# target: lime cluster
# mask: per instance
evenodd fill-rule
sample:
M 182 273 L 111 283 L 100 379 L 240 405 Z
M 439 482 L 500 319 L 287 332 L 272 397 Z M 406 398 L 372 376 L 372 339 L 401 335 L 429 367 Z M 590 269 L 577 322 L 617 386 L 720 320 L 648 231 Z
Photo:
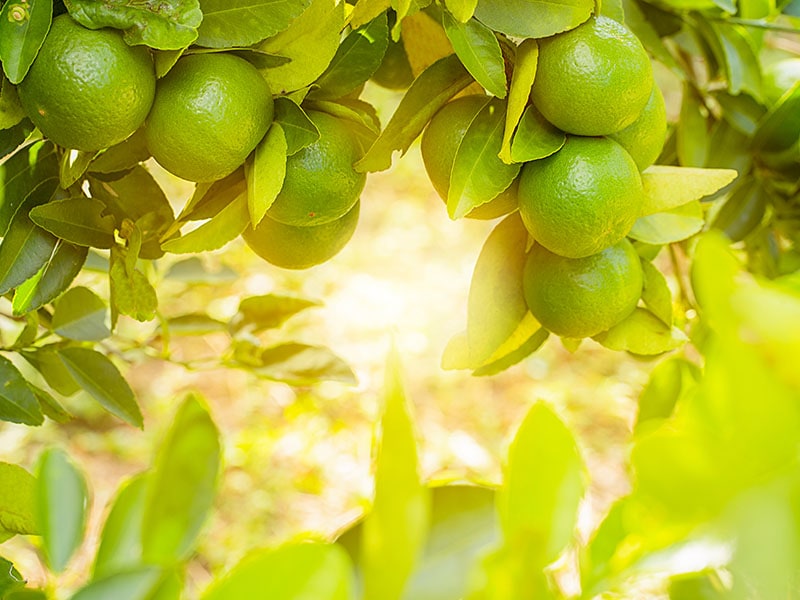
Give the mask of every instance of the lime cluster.
M 65 14 L 56 17 L 34 63 L 18 89 L 24 111 L 45 137 L 64 148 L 96 153 L 125 140 L 141 128 L 150 155 L 169 172 L 191 182 L 215 182 L 239 170 L 266 135 L 274 118 L 274 100 L 267 81 L 250 62 L 231 53 L 220 52 L 183 55 L 161 79 L 156 78 L 153 58 L 148 47 L 127 45 L 118 29 L 89 30 Z M 243 236 L 248 245 L 263 259 L 284 268 L 307 268 L 332 258 L 352 236 L 358 217 L 358 200 L 366 178 L 351 167 L 364 153 L 360 142 L 343 121 L 326 113 L 306 111 L 319 133 L 319 139 L 287 157 L 284 185 L 269 212 L 256 228 L 249 228 Z
M 567 338 L 592 337 L 614 326 L 632 313 L 642 294 L 643 273 L 639 257 L 626 236 L 641 213 L 644 197 L 641 172 L 655 162 L 663 147 L 667 133 L 665 101 L 653 77 L 650 59 L 636 36 L 622 24 L 599 15 L 569 31 L 539 41 L 539 59 L 528 108 L 560 133 L 565 142 L 545 157 L 516 165 L 503 162 L 495 153 L 483 158 L 486 173 L 518 168 L 519 174 L 505 190 L 473 210 L 467 217 L 492 218 L 518 209 L 533 242 L 524 271 L 524 295 L 532 315 L 549 331 Z M 466 133 L 476 120 L 485 117 L 486 96 L 463 96 L 449 102 L 433 118 L 422 136 L 421 149 L 426 170 L 438 194 L 447 200 L 455 158 Z

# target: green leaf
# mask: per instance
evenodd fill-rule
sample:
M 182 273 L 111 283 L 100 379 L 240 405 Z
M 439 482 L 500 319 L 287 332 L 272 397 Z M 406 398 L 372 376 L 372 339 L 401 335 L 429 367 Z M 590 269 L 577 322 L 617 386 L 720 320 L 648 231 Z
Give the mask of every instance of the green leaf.
M 717 192 L 735 180 L 738 175 L 736 171 L 729 169 L 710 169 L 654 165 L 642 172 L 642 180 L 645 198 L 641 211 L 642 216 L 669 210 L 706 197 Z
M 403 154 L 421 133 L 425 126 L 439 109 L 456 94 L 465 88 L 472 82 L 472 78 L 455 55 L 451 55 L 436 62 L 427 69 L 412 83 L 386 127 L 362 159 L 355 164 L 356 171 L 365 172 L 383 171 L 391 166 L 393 152 L 400 149 Z
M 15 153 L 35 129 L 30 119 L 25 118 L 17 124 L 7 129 L 0 129 L 0 162 L 7 160 L 8 156 Z M 7 218 L 6 211 L 0 211 L 0 219 Z M 2 185 L 0 185 L 0 192 L 2 192 Z
M 69 347 L 58 350 L 58 355 L 76 382 L 109 412 L 129 423 L 139 428 L 143 428 L 143 419 L 132 390 L 115 365 L 105 356 L 96 351 L 87 348 L 77 347 Z
M 770 110 L 759 125 L 758 129 L 752 141 L 752 149 L 774 152 L 784 151 L 795 146 L 800 134 L 800 86 L 795 86 Z
M 45 39 L 51 23 L 53 7 L 52 0 L 29 0 L 24 3 L 7 1 L 0 12 L 0 58 L 5 74 L 12 83 L 17 84 L 21 82 L 27 73 Z
M 177 254 L 202 252 L 215 250 L 220 248 L 241 234 L 250 223 L 250 214 L 248 206 L 248 196 L 246 190 L 207 222 L 183 236 L 166 241 L 161 245 L 164 251 Z
M 633 239 L 649 244 L 660 245 L 677 242 L 686 239 L 699 232 L 703 227 L 704 221 L 702 208 L 699 201 L 693 201 L 668 211 L 662 212 L 638 218 L 628 235 Z
M 0 420 L 34 426 L 39 426 L 45 421 L 38 401 L 22 375 L 10 360 L 0 355 L 0 380 L 3 384 L 0 388 Z
M 642 259 L 641 261 L 644 277 L 644 283 L 642 299 L 646 307 L 666 325 L 671 328 L 673 321 L 673 310 L 671 293 L 666 280 L 664 276 L 650 261 Z
M 654 25 L 645 15 L 637 0 L 622 0 L 623 9 L 625 17 L 624 23 L 633 31 L 643 44 L 649 53 L 659 61 L 674 71 L 679 73 L 679 68 L 673 56 L 666 47 L 662 38 L 659 34 Z
M 287 29 L 267 40 L 258 46 L 260 50 L 289 58 L 291 62 L 276 67 L 261 70 L 274 94 L 283 94 L 303 88 L 312 84 L 327 68 L 337 51 L 340 43 L 340 33 L 345 23 L 345 8 L 343 4 L 334 0 L 312 0 L 303 13 L 291 23 Z
M 38 227 L 28 218 L 30 208 L 44 203 L 50 200 L 58 187 L 58 179 L 46 179 L 40 183 L 30 192 L 13 218 L 5 235 L 0 243 L 0 294 L 4 294 L 35 275 L 49 260 L 58 240 L 49 233 Z
M 465 23 L 472 17 L 478 4 L 478 0 L 445 0 L 445 4 L 448 11 L 460 22 Z
M 549 337 L 549 331 L 542 327 L 534 326 L 535 319 L 530 315 L 525 318 L 512 336 L 501 348 L 497 354 L 498 358 L 473 371 L 473 376 L 493 376 L 515 365 L 540 348 Z M 504 354 L 505 349 L 511 350 Z M 527 335 L 527 340 L 523 337 Z
M 429 528 L 430 512 L 430 490 L 421 484 L 419 470 L 419 458 L 410 407 L 403 388 L 400 361 L 394 349 L 388 360 L 384 393 L 384 405 L 380 428 L 375 444 L 375 496 L 372 508 L 363 524 L 360 563 L 363 575 L 364 600 L 399 600 L 423 548 Z
M 301 149 L 313 143 L 319 139 L 319 131 L 300 106 L 288 97 L 279 97 L 274 100 L 275 114 L 274 121 L 281 126 L 287 147 L 286 154 L 291 156 Z
M 359 27 L 371 21 L 391 7 L 391 0 L 357 0 L 351 13 L 349 21 L 352 27 Z
M 70 396 L 80 390 L 81 388 L 66 368 L 54 349 L 58 346 L 51 345 L 39 347 L 31 351 L 20 351 L 21 356 L 35 368 L 42 376 L 49 386 L 63 396 Z
M 225 323 L 212 318 L 206 314 L 200 313 L 192 313 L 181 315 L 168 319 L 166 323 L 166 329 L 169 335 L 175 334 L 183 336 L 196 335 L 206 335 L 211 333 L 224 332 L 228 331 L 228 325 Z M 164 328 L 162 322 L 162 330 Z
M 5 534 L 39 535 L 39 529 L 36 518 L 36 479 L 27 471 L 21 467 L 16 465 L 0 462 L 0 538 Z M 9 571 L 1 571 L 0 576 L 0 594 L 3 590 L 3 577 Z
M 523 294 L 522 277 L 525 263 L 528 234 L 518 214 L 512 214 L 497 225 L 485 242 L 476 264 L 471 281 L 467 309 L 467 333 L 469 368 L 478 368 L 506 354 L 501 349 L 510 339 L 529 313 Z
M 442 11 L 442 16 L 445 32 L 461 62 L 479 84 L 483 86 L 489 93 L 499 98 L 505 98 L 507 93 L 506 84 L 505 64 L 499 43 L 493 31 L 475 19 L 471 19 L 464 23 L 457 20 L 446 11 Z
M 659 363 L 651 373 L 649 379 L 638 400 L 638 411 L 635 429 L 637 433 L 643 431 L 645 424 L 652 425 L 671 416 L 676 405 L 696 388 L 701 376 L 699 368 L 684 358 L 680 357 L 674 357 Z
M 213 271 L 206 268 L 201 260 L 197 257 L 193 257 L 174 263 L 165 274 L 165 278 L 191 285 L 213 285 L 226 283 L 230 283 L 239 279 L 239 275 L 232 269 L 225 265 Z
M 728 91 L 735 96 L 745 91 L 757 99 L 761 99 L 761 69 L 759 60 L 753 45 L 753 41 L 744 27 L 737 25 L 709 22 L 709 28 L 718 39 L 723 55 L 716 58 L 725 66 L 728 82 Z M 731 6 L 731 12 L 735 12 L 735 7 Z
M 146 146 L 146 141 L 143 128 L 141 128 L 125 140 L 98 154 L 90 164 L 87 170 L 91 173 L 109 174 L 122 172 L 133 168 L 150 157 L 150 153 Z
M 248 343 L 237 343 L 234 353 L 235 366 L 243 367 L 260 377 L 299 386 L 312 385 L 324 381 L 336 381 L 351 385 L 357 384 L 354 373 L 348 364 L 326 347 L 309 345 L 294 342 L 290 342 L 265 348 Z
M 125 41 L 131 45 L 146 45 L 159 50 L 177 50 L 187 47 L 197 39 L 198 34 L 197 30 L 204 18 L 197 0 L 172 0 L 168 2 L 152 3 L 131 2 L 127 0 L 106 0 L 102 3 L 91 0 L 63 0 L 72 17 L 81 24 L 91 29 L 110 27 L 123 30 Z
M 534 81 L 538 64 L 539 49 L 536 40 L 528 39 L 522 41 L 517 48 L 508 99 L 503 139 L 499 156 L 507 164 L 513 162 L 511 155 L 511 143 L 512 137 L 529 102 L 531 88 Z
M 237 312 L 231 324 L 233 331 L 238 332 L 242 330 L 247 330 L 253 333 L 257 333 L 269 329 L 278 328 L 291 317 L 306 309 L 320 306 L 319 302 L 297 297 L 268 294 L 270 295 L 257 296 L 246 298 L 241 301 Z
M 720 105 L 722 109 L 722 116 L 730 125 L 748 137 L 752 137 L 755 133 L 760 122 L 766 114 L 766 109 L 757 101 L 752 96 L 745 94 L 740 94 L 735 96 L 723 90 L 720 90 L 714 93 L 714 97 Z
M 25 581 L 21 574 L 16 569 L 10 561 L 0 557 L 0 598 L 7 599 L 11 592 L 25 587 Z
M 677 154 L 681 165 L 685 167 L 704 167 L 709 155 L 709 137 L 707 111 L 698 94 L 690 84 L 684 82 L 682 101 L 679 119 L 676 131 Z
M 500 151 L 505 120 L 505 110 L 500 100 L 491 100 L 478 114 L 469 126 L 457 150 L 452 167 L 447 203 L 448 213 L 453 220 L 464 217 L 476 207 L 490 201 L 509 187 L 520 171 L 520 164 L 507 165 L 497 157 Z
M 351 564 L 346 553 L 337 545 L 317 543 L 295 543 L 270 550 L 253 551 L 223 577 L 215 582 L 202 596 L 202 600 L 230 600 L 236 598 L 271 598 L 277 600 L 351 600 Z
M 594 0 L 479 0 L 475 12 L 476 18 L 492 29 L 515 37 L 528 38 L 537 38 L 546 37 L 575 28 L 590 17 L 594 8 Z
M 380 65 L 387 48 L 389 32 L 386 14 L 382 14 L 371 22 L 350 32 L 341 44 L 326 70 L 315 82 L 316 89 L 309 93 L 309 97 L 334 99 L 343 97 L 363 84 L 373 75 Z
M 769 200 L 769 195 L 758 179 L 753 178 L 745 181 L 730 195 L 715 216 L 712 226 L 722 231 L 734 242 L 741 241 L 757 228 L 763 220 L 766 213 Z
M 203 18 L 198 33 L 197 44 L 204 47 L 221 48 L 252 45 L 285 30 L 310 4 L 310 0 L 200 0 Z
M 77 245 L 91 247 L 108 249 L 114 245 L 115 219 L 110 215 L 105 214 L 105 204 L 97 199 L 80 196 L 61 200 L 57 200 L 32 209 L 29 216 L 33 222 L 57 237 Z
M 528 542 L 526 558 L 530 569 L 541 568 L 553 561 L 566 547 L 573 538 L 577 521 L 577 510 L 586 488 L 584 466 L 572 433 L 545 403 L 537 402 L 529 411 L 516 434 L 509 451 L 503 486 L 498 493 L 498 509 L 507 547 L 514 548 L 516 544 Z
M 107 306 L 95 293 L 85 287 L 79 286 L 69 290 L 59 298 L 56 304 L 52 319 L 52 327 L 54 331 L 63 337 L 81 341 L 98 341 L 106 338 L 111 334 L 106 324 Z
M 73 595 L 70 600 L 108 600 L 112 598 L 116 600 L 151 600 L 160 587 L 164 576 L 162 569 L 155 566 L 138 566 L 137 568 L 117 573 L 92 581 Z
M 95 559 L 93 574 L 93 580 L 101 579 L 141 564 L 142 556 L 142 528 L 148 479 L 146 474 L 139 474 L 126 482 L 119 489 L 104 523 Z
M 61 156 L 59 175 L 60 187 L 65 189 L 69 188 L 82 178 L 92 160 L 96 156 L 97 152 L 88 152 L 76 150 L 68 150 Z
M 274 201 L 282 188 L 285 176 L 288 146 L 281 124 L 273 123 L 264 138 L 256 148 L 252 156 L 245 164 L 245 170 L 247 182 L 247 201 L 250 218 L 250 225 L 254 228 L 259 224 Z
M 48 261 L 35 276 L 17 288 L 13 301 L 13 310 L 15 315 L 23 314 L 41 307 L 60 295 L 63 291 L 67 289 L 80 271 L 86 260 L 89 248 L 58 240 L 54 250 Z
M 0 183 L 0 233 L 5 234 L 13 217 L 29 194 L 44 180 L 58 177 L 58 162 L 52 144 L 36 143 L 22 148 L 5 161 L 2 166 L 3 179 Z
M 50 569 L 57 573 L 63 572 L 74 553 L 80 545 L 84 535 L 88 506 L 88 490 L 84 476 L 62 450 L 50 449 L 44 452 L 40 458 L 37 470 L 37 521 L 40 527 L 45 558 Z
M 629 352 L 640 355 L 656 355 L 673 350 L 683 345 L 688 339 L 684 333 L 677 328 L 668 326 L 658 317 L 648 310 L 638 307 L 630 316 L 607 331 L 597 335 L 593 338 L 603 346 L 612 350 Z
M 512 142 L 510 156 L 512 163 L 523 163 L 548 157 L 562 148 L 566 141 L 566 135 L 548 122 L 535 107 L 532 103 L 525 110 L 520 121 Z
M 189 395 L 180 406 L 165 440 L 160 447 L 149 481 L 143 519 L 142 540 L 143 556 L 146 561 L 167 564 L 186 559 L 192 551 L 197 537 L 213 505 L 220 466 L 221 451 L 219 433 L 203 402 L 198 396 Z
M 7 130 L 16 126 L 22 122 L 26 117 L 25 112 L 20 103 L 15 86 L 10 83 L 3 73 L 0 73 L 0 130 Z M 3 145 L 0 141 L 0 159 L 2 159 L 4 153 L 2 150 Z
M 131 317 L 139 321 L 144 322 L 154 319 L 157 311 L 158 300 L 156 291 L 148 279 L 139 269 L 135 268 L 136 257 L 126 249 L 116 246 L 111 249 L 109 275 L 111 305 L 117 312 Z
M 43 414 L 50 419 L 61 424 L 69 422 L 73 417 L 50 393 L 28 382 L 28 385 L 40 404 Z

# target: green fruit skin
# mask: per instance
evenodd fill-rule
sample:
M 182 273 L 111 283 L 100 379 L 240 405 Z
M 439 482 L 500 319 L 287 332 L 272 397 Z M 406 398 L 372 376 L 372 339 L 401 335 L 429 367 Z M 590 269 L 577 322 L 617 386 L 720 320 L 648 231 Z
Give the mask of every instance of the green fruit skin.
M 630 230 L 639 215 L 644 196 L 641 178 L 635 162 L 622 146 L 607 138 L 568 137 L 563 148 L 549 157 L 528 163 L 522 168 L 518 193 L 520 214 L 526 227 L 537 242 L 557 254 L 571 258 L 579 258 L 594 254 L 624 238 Z
M 447 202 L 451 173 L 458 148 L 471 123 L 487 102 L 487 97 L 480 95 L 469 95 L 452 100 L 437 112 L 426 128 L 422 136 L 420 148 L 424 166 L 434 188 L 443 201 Z M 517 210 L 517 179 L 509 187 L 492 200 L 473 209 L 466 217 L 476 219 L 493 219 Z M 498 167 L 503 168 L 507 166 L 498 158 Z
M 382 87 L 393 90 L 402 90 L 406 89 L 410 86 L 414 79 L 413 73 L 404 46 L 402 39 L 396 42 L 390 37 L 385 54 L 380 66 L 372 76 L 371 80 Z
M 656 162 L 663 149 L 667 133 L 666 107 L 663 95 L 658 85 L 654 85 L 649 100 L 639 117 L 631 125 L 609 137 L 624 147 L 635 161 L 641 172 Z
M 267 83 L 254 67 L 244 59 L 225 53 L 192 55 L 181 58 L 163 79 L 159 81 L 155 100 L 147 121 L 145 130 L 148 149 L 159 164 L 178 177 L 195 182 L 215 181 L 227 176 L 241 166 L 267 132 L 273 117 L 273 99 Z
M 594 255 L 578 259 L 570 259 L 553 254 L 539 244 L 534 245 L 526 261 L 523 278 L 525 299 L 532 314 L 546 329 L 559 336 L 577 339 L 596 335 L 611 328 L 633 312 L 641 295 L 643 284 L 643 273 L 639 257 L 631 243 L 626 239 Z
M 94 151 L 109 147 L 124 140 L 142 125 L 152 105 L 155 93 L 156 81 L 152 57 L 144 46 L 131 47 L 126 44 L 118 31 L 110 29 L 90 30 L 78 24 L 67 14 L 54 18 L 49 32 L 26 76 L 18 87 L 19 98 L 26 113 L 44 136 L 61 146 L 84 151 Z
M 264 260 L 281 268 L 297 270 L 306 269 L 325 262 L 340 252 L 352 237 L 357 227 L 361 202 L 357 202 L 349 212 L 337 220 L 317 226 L 301 227 L 282 224 L 266 216 L 254 230 L 249 228 L 243 233 L 242 237 L 251 249 Z
M 565 132 L 585 136 L 608 135 L 625 128 L 634 121 L 647 103 L 653 83 L 652 67 L 648 56 L 640 41 L 626 26 L 606 17 L 600 16 L 589 20 L 575 29 L 541 40 L 537 74 L 532 90 L 532 98 L 536 106 L 546 119 Z
M 351 132 L 347 123 L 329 114 L 316 111 L 308 111 L 308 116 L 321 133 L 319 139 L 287 158 L 286 171 L 283 187 L 267 213 L 275 221 L 294 226 L 317 226 L 337 220 L 349 212 L 358 200 L 366 181 L 366 174 L 355 171 L 352 165 L 362 157 L 363 151 L 361 144 Z

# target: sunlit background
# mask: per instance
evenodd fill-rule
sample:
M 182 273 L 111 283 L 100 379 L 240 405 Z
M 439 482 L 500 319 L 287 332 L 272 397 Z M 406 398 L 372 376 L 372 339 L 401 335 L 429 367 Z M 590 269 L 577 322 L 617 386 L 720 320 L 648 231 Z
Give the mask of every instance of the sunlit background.
M 635 415 L 635 401 L 653 364 L 605 350 L 588 340 L 573 355 L 554 337 L 528 360 L 493 378 L 474 378 L 466 372 L 442 371 L 439 361 L 450 337 L 464 329 L 470 276 L 482 245 L 495 222 L 448 220 L 444 205 L 427 181 L 416 144 L 390 171 L 369 176 L 363 195 L 360 226 L 350 244 L 331 262 L 304 272 L 285 271 L 264 263 L 237 240 L 220 251 L 200 258 L 210 271 L 232 268 L 239 276 L 212 286 L 198 284 L 188 289 L 167 280 L 158 283 L 162 313 L 168 316 L 203 308 L 222 321 L 233 316 L 242 297 L 269 293 L 301 295 L 324 303 L 291 319 L 279 336 L 328 346 L 350 363 L 359 378 L 357 387 L 331 383 L 299 389 L 259 380 L 244 371 L 188 369 L 139 353 L 125 354 L 135 362 L 126 373 L 143 407 L 145 426 L 143 433 L 114 419 L 80 396 L 64 401 L 80 418 L 66 425 L 47 424 L 37 429 L 7 424 L 0 426 L 0 460 L 32 467 L 44 445 L 59 444 L 87 471 L 92 491 L 92 529 L 84 548 L 95 548 L 98 527 L 112 493 L 123 479 L 146 467 L 182 395 L 195 389 L 205 396 L 224 435 L 225 470 L 216 510 L 199 547 L 202 558 L 190 567 L 189 586 L 201 589 L 214 573 L 237 562 L 246 551 L 312 533 L 329 537 L 361 514 L 371 495 L 370 460 L 372 429 L 377 418 L 386 353 L 393 342 L 402 356 L 408 395 L 415 408 L 425 478 L 498 482 L 505 445 L 528 407 L 537 399 L 547 400 L 578 434 L 593 484 L 581 516 L 581 531 L 588 533 L 611 502 L 628 490 L 625 444 Z M 209 336 L 174 342 L 174 356 L 198 364 L 223 352 L 222 341 Z M 4 555 L 32 579 L 44 577 L 30 539 L 16 539 L 4 544 Z M 401 95 L 368 85 L 363 97 L 375 103 L 385 124 Z M 152 167 L 178 210 L 191 194 L 192 187 Z M 62 578 L 63 585 L 72 586 L 87 577 L 91 552 L 85 551 Z M 156 326 L 121 320 L 119 339 L 146 339 Z M 105 296 L 106 277 L 82 274 L 82 282 Z M 163 275 L 174 258 L 168 256 L 156 271 Z

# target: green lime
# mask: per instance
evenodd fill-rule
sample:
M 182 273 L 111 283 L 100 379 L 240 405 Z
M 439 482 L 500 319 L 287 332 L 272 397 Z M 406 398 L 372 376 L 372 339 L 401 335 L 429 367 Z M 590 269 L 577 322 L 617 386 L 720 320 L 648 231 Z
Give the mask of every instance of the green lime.
M 351 238 L 357 226 L 361 204 L 357 202 L 348 213 L 336 220 L 320 225 L 300 227 L 280 223 L 266 216 L 255 229 L 248 228 L 242 235 L 246 243 L 255 253 L 268 262 L 276 266 L 288 269 L 306 269 L 325 262 L 337 254 Z
M 271 218 L 286 225 L 303 226 L 321 225 L 338 219 L 347 213 L 357 202 L 366 180 L 366 174 L 354 171 L 353 164 L 363 156 L 363 147 L 347 122 L 324 112 L 308 111 L 308 115 L 321 134 L 318 140 L 287 158 L 286 173 L 282 189 L 268 212 Z
M 387 48 L 380 66 L 372 76 L 370 80 L 385 88 L 395 90 L 402 90 L 406 89 L 410 86 L 414 79 L 413 73 L 407 56 L 402 38 L 396 42 L 390 37 Z
M 654 82 L 649 58 L 639 39 L 622 24 L 603 16 L 598 16 L 569 31 L 539 41 L 540 52 L 536 76 L 532 90 L 532 98 L 536 106 L 546 119 L 565 132 L 585 136 L 607 135 L 618 131 L 633 123 L 648 102 Z
M 155 101 L 146 123 L 146 135 L 147 145 L 153 157 L 166 169 L 177 176 L 192 181 L 213 181 L 223 178 L 237 169 L 263 138 L 272 121 L 273 113 L 273 100 L 267 83 L 255 68 L 244 59 L 225 53 L 186 55 L 158 83 Z
M 42 46 L 27 75 L 18 88 L 20 100 L 25 111 L 44 136 L 63 147 L 87 151 L 96 151 L 123 141 L 142 125 L 153 103 L 156 83 L 152 57 L 144 46 L 132 47 L 125 43 L 119 31 L 111 29 L 90 30 L 78 24 L 67 14 L 55 18 Z
M 642 293 L 643 275 L 640 259 L 629 240 L 625 239 L 596 254 L 578 259 L 571 259 L 554 254 L 539 244 L 534 245 L 527 258 L 523 275 L 524 295 L 531 313 L 545 328 L 557 335 L 570 338 L 591 337 L 614 326 L 633 312 Z
M 552 252 L 569 258 L 578 258 L 594 254 L 624 238 L 639 216 L 644 196 L 641 178 L 635 162 L 622 146 L 608 138 L 573 137 L 568 137 L 564 146 L 556 153 L 546 158 L 528 163 L 522 169 L 518 193 L 520 213 L 524 223 L 535 240 Z
M 632 157 L 641 171 L 655 163 L 663 148 L 667 133 L 666 108 L 663 96 L 659 87 L 654 84 L 649 100 L 639 117 L 630 125 L 624 129 L 609 136 L 624 147 Z

